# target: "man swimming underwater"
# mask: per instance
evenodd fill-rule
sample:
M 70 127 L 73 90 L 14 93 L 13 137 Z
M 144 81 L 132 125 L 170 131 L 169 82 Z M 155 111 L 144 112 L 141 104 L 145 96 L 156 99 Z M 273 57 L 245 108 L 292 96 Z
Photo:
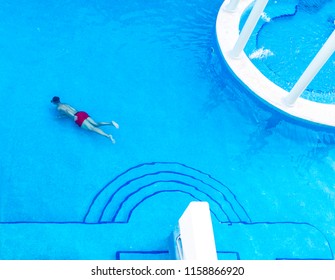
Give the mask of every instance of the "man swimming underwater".
M 97 133 L 108 138 L 112 141 L 113 144 L 115 144 L 115 141 L 112 135 L 106 133 L 98 127 L 106 125 L 113 125 L 116 129 L 117 127 L 118 130 L 119 126 L 115 121 L 107 122 L 95 122 L 86 112 L 82 111 L 78 111 L 70 105 L 63 103 L 60 102 L 60 98 L 56 96 L 50 101 L 57 106 L 57 110 L 58 110 L 65 115 L 71 118 L 73 118 L 74 122 L 80 127 Z

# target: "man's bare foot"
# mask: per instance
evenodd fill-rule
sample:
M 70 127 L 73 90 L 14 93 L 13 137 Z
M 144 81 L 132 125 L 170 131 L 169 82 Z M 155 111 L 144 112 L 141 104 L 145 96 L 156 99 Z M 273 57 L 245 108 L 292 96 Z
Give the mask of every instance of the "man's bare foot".
M 114 121 L 112 121 L 113 126 L 118 129 L 119 128 L 119 124 Z
M 117 142 L 113 139 L 112 135 L 108 135 L 108 137 L 112 142 L 114 144 Z

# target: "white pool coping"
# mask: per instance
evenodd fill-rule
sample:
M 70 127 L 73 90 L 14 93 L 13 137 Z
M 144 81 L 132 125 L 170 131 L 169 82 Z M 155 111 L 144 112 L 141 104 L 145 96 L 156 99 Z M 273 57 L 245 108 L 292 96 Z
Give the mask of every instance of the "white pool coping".
M 293 107 L 288 106 L 284 103 L 283 99 L 289 92 L 276 85 L 268 79 L 257 69 L 244 52 L 242 52 L 239 58 L 235 58 L 231 57 L 230 52 L 233 48 L 239 36 L 239 26 L 241 17 L 246 8 L 254 1 L 252 0 L 241 0 L 237 8 L 234 12 L 229 12 L 225 10 L 226 2 L 230 1 L 225 1 L 221 7 L 218 14 L 216 24 L 216 32 L 219 46 L 226 62 L 238 79 L 250 89 L 260 99 L 273 106 L 280 111 L 296 118 L 306 121 L 331 127 L 335 127 L 335 105 L 319 103 L 300 98 L 296 102 Z

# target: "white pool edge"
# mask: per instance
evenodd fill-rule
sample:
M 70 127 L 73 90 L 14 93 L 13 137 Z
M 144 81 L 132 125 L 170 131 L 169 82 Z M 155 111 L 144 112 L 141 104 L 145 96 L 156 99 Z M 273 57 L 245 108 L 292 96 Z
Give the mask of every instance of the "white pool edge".
M 237 78 L 255 94 L 259 98 L 282 112 L 299 119 L 310 122 L 331 127 L 335 127 L 335 105 L 319 103 L 300 98 L 298 99 L 293 107 L 287 106 L 282 99 L 289 93 L 275 84 L 268 79 L 257 69 L 243 51 L 238 59 L 230 57 L 230 51 L 232 50 L 239 35 L 239 26 L 241 17 L 243 13 L 254 0 L 241 0 L 237 8 L 234 12 L 229 12 L 225 10 L 225 2 L 221 7 L 218 14 L 216 22 L 216 33 L 219 46 L 226 62 Z

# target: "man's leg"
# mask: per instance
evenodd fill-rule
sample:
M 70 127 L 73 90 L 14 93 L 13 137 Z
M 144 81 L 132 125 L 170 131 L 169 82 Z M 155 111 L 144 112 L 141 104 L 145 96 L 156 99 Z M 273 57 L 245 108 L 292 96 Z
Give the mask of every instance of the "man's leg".
M 87 119 L 93 126 L 97 127 L 107 125 L 112 125 L 116 128 L 119 128 L 119 126 L 115 121 L 109 122 L 98 122 L 98 123 L 94 121 L 91 117 L 88 117 Z
M 113 135 L 110 135 L 101 130 L 100 128 L 96 127 L 93 125 L 92 125 L 87 119 L 83 122 L 81 127 L 88 130 L 95 132 L 110 139 L 114 144 L 115 142 L 115 141 L 112 136 Z

